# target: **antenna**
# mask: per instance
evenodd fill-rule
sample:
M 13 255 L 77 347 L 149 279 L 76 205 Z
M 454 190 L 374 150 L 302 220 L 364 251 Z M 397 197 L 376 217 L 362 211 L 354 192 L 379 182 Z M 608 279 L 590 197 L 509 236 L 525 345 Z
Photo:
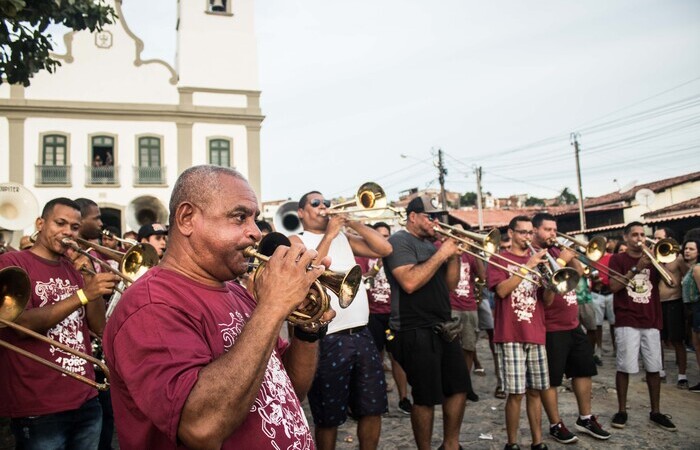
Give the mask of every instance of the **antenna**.
M 649 210 L 651 210 L 650 205 L 654 203 L 655 197 L 655 193 L 651 189 L 643 188 L 638 190 L 635 194 L 635 199 L 640 205 L 644 205 Z

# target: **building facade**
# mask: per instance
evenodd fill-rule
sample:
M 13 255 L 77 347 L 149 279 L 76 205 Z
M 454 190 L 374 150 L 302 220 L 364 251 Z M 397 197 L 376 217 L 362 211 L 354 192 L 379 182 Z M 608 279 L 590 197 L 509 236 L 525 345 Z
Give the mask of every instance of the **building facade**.
M 63 65 L 54 73 L 41 72 L 34 76 L 29 87 L 0 84 L 0 183 L 9 181 L 24 185 L 36 196 L 40 207 L 50 199 L 61 196 L 72 198 L 85 197 L 96 201 L 101 207 L 105 224 L 114 225 L 122 231 L 135 230 L 144 223 L 168 220 L 167 205 L 173 185 L 178 175 L 190 166 L 207 163 L 234 167 L 246 176 L 260 198 L 260 130 L 263 117 L 260 109 L 256 43 L 253 26 L 253 0 L 190 0 L 177 2 L 178 16 L 176 27 L 177 47 L 175 68 L 163 61 L 140 59 L 144 44 L 129 28 L 119 0 L 108 0 L 114 7 L 119 18 L 100 33 L 78 32 L 65 35 L 66 53 L 58 56 Z

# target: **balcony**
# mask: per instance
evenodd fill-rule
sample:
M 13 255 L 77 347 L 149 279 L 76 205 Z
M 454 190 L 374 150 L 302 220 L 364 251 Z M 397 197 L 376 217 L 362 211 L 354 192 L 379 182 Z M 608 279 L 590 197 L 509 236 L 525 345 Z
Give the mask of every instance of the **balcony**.
M 36 185 L 41 186 L 50 186 L 54 185 L 65 186 L 71 184 L 71 165 L 35 165 L 35 175 Z
M 86 166 L 86 176 L 85 185 L 110 185 L 114 186 L 118 185 L 119 174 L 118 171 L 118 166 L 109 165 L 111 166 Z
M 141 185 L 166 185 L 166 166 L 134 166 L 134 183 L 136 186 Z

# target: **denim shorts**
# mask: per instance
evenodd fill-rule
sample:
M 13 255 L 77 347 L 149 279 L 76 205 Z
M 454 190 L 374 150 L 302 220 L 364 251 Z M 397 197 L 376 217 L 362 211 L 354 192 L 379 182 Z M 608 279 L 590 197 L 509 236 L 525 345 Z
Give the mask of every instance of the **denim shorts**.
M 102 424 L 102 411 L 98 398 L 94 397 L 86 402 L 78 409 L 39 416 L 11 419 L 11 428 L 16 441 L 17 448 L 25 450 L 38 450 L 58 448 L 77 449 L 94 449 L 98 448 Z

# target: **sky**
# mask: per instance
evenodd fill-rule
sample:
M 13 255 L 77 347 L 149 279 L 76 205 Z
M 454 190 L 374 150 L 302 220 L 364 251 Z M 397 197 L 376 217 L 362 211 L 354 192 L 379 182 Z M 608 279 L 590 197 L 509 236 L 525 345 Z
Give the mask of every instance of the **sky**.
M 476 191 L 475 167 L 482 167 L 482 190 L 501 197 L 516 194 L 553 198 L 565 187 L 577 191 L 575 158 L 570 134 L 578 133 L 584 197 L 597 196 L 633 185 L 700 170 L 700 2 L 693 0 L 492 1 L 458 0 L 357 0 L 349 3 L 320 0 L 258 0 L 255 7 L 262 111 L 266 117 L 261 131 L 262 201 L 295 198 L 312 189 L 322 191 L 327 197 L 352 196 L 364 181 L 374 181 L 383 186 L 391 200 L 409 188 L 437 188 L 436 150 L 443 150 L 447 189 L 459 192 Z M 144 58 L 175 59 L 175 0 L 123 1 L 123 13 L 131 29 L 145 41 Z M 222 47 L 212 46 L 213 57 Z

